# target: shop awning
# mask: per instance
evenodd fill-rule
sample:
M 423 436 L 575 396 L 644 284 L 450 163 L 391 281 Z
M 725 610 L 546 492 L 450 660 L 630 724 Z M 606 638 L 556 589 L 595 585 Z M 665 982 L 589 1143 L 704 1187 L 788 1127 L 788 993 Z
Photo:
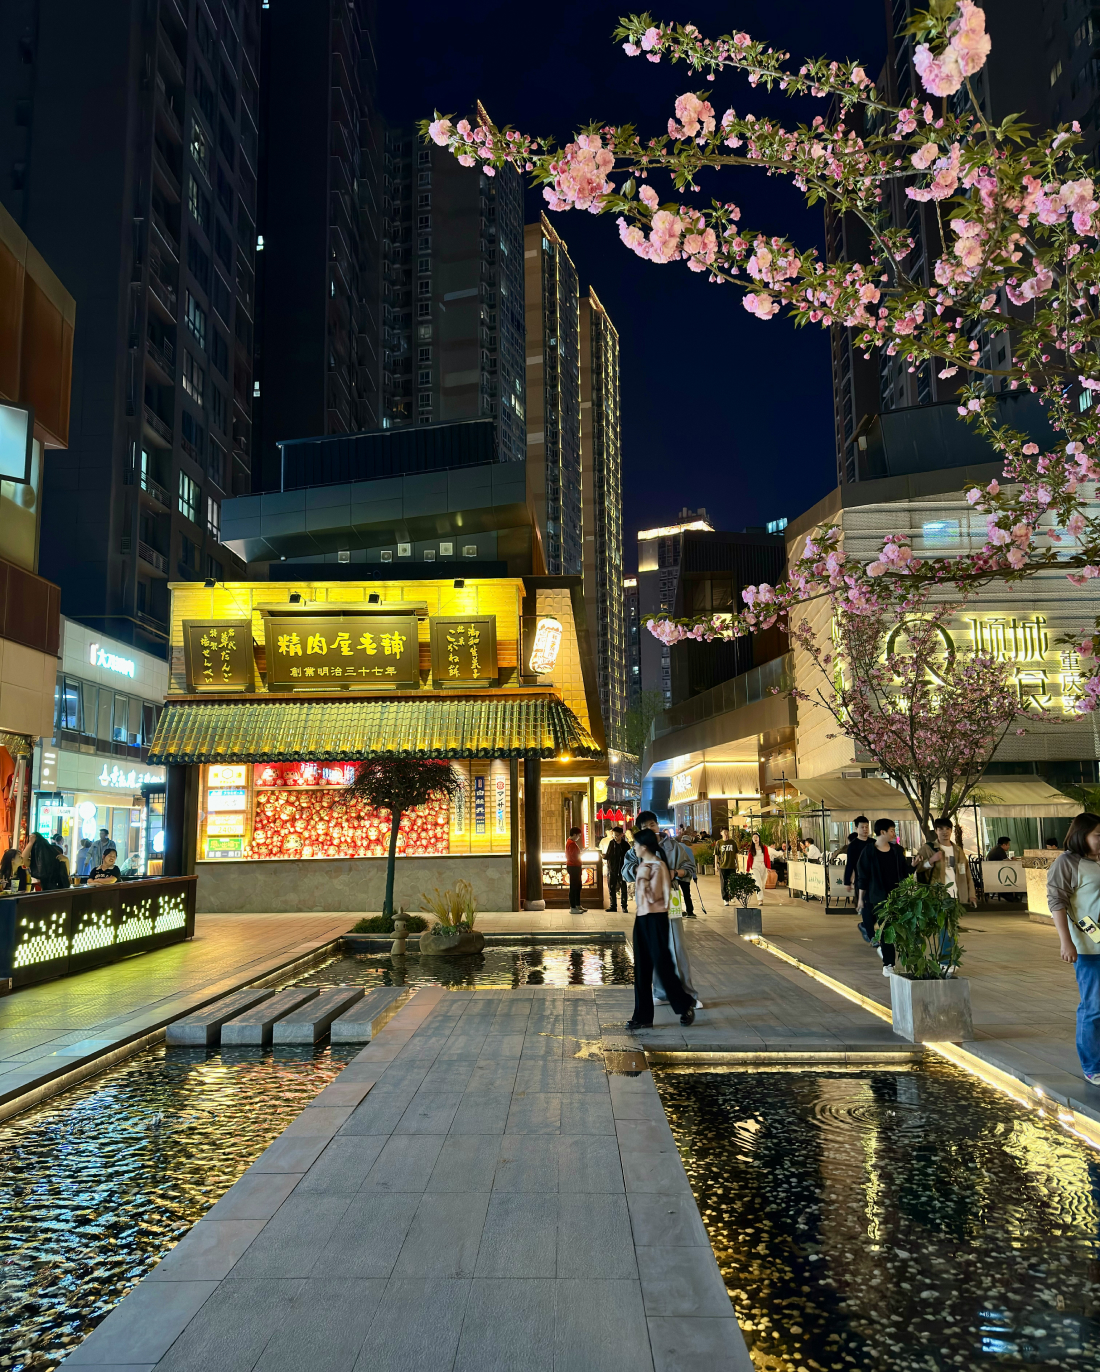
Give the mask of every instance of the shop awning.
M 476 700 L 384 700 L 168 703 L 163 710 L 149 753 L 149 763 L 165 765 L 255 761 L 353 761 L 384 756 L 429 757 L 596 757 L 602 750 L 569 708 L 556 699 L 505 699 L 495 697 Z
M 908 807 L 908 803 L 899 791 L 889 783 L 879 778 L 816 778 L 808 779 L 796 778 L 791 783 L 800 794 L 833 811 L 856 813 L 884 807 Z
M 989 778 L 980 782 L 975 799 L 983 816 L 990 819 L 1001 818 L 1068 818 L 1080 813 L 1083 807 L 1038 778 L 1023 778 L 1007 780 Z

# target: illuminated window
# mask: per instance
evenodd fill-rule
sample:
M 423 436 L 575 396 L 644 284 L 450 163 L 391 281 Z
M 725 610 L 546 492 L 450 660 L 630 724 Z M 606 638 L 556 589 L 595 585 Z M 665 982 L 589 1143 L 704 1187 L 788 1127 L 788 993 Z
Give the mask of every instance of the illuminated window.
M 181 471 L 179 477 L 179 491 L 178 504 L 179 512 L 197 524 L 200 504 L 200 490 L 198 484 L 185 473 Z

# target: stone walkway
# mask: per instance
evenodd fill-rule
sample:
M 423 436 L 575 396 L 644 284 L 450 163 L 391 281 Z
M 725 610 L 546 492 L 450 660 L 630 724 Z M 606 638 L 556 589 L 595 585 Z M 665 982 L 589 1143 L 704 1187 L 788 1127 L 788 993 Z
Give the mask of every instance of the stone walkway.
M 601 1036 L 628 1015 L 633 995 L 627 988 L 527 988 L 499 991 L 421 990 L 69 1358 L 65 1365 L 164 1372 L 673 1372 L 753 1372 L 749 1357 L 650 1074 L 609 1076 L 597 1054 Z
M 337 915 L 197 916 L 195 939 L 55 981 L 16 990 L 0 999 L 0 1116 L 31 1103 L 35 1096 L 72 1079 L 84 1068 L 162 1028 L 166 1023 L 230 991 L 309 954 L 348 930 L 353 916 Z

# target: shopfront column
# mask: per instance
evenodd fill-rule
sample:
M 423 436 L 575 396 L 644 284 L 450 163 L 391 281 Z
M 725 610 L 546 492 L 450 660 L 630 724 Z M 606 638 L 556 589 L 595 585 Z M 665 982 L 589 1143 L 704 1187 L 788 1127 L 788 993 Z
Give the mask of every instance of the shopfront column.
M 197 840 L 198 808 L 200 778 L 198 766 L 179 766 L 167 767 L 165 813 L 164 876 L 194 875 L 195 871 Z
M 526 856 L 525 908 L 531 910 L 545 910 L 543 893 L 541 812 L 541 758 L 527 756 L 524 760 L 524 833 Z

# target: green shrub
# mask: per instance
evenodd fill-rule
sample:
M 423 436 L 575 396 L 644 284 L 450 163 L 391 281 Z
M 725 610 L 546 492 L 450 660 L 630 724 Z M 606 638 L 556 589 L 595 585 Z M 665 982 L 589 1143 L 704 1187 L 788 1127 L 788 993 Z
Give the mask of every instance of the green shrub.
M 941 979 L 959 965 L 964 950 L 958 941 L 959 921 L 963 908 L 943 883 L 921 884 L 911 875 L 900 883 L 877 909 L 876 913 L 880 942 L 894 944 L 898 961 L 909 978 L 919 980 Z
M 389 934 L 394 933 L 394 921 L 392 916 L 385 914 L 378 914 L 362 918 L 353 926 L 352 933 L 368 934 L 366 933 Z M 407 922 L 406 932 L 410 934 L 422 932 L 428 927 L 428 923 L 422 916 L 411 914 L 405 916 Z
M 433 887 L 433 895 L 421 893 L 421 909 L 435 916 L 441 926 L 456 929 L 462 927 L 473 930 L 478 912 L 478 904 L 471 885 L 463 880 L 458 880 L 454 889 L 442 891 Z
M 729 894 L 729 898 L 739 903 L 744 907 L 748 906 L 749 900 L 756 897 L 758 893 L 757 883 L 751 875 L 739 872 L 734 872 L 725 876 L 726 885 L 725 889 Z
M 713 844 L 703 842 L 691 845 L 692 852 L 693 852 L 698 866 L 713 865 L 714 861 L 714 849 Z

